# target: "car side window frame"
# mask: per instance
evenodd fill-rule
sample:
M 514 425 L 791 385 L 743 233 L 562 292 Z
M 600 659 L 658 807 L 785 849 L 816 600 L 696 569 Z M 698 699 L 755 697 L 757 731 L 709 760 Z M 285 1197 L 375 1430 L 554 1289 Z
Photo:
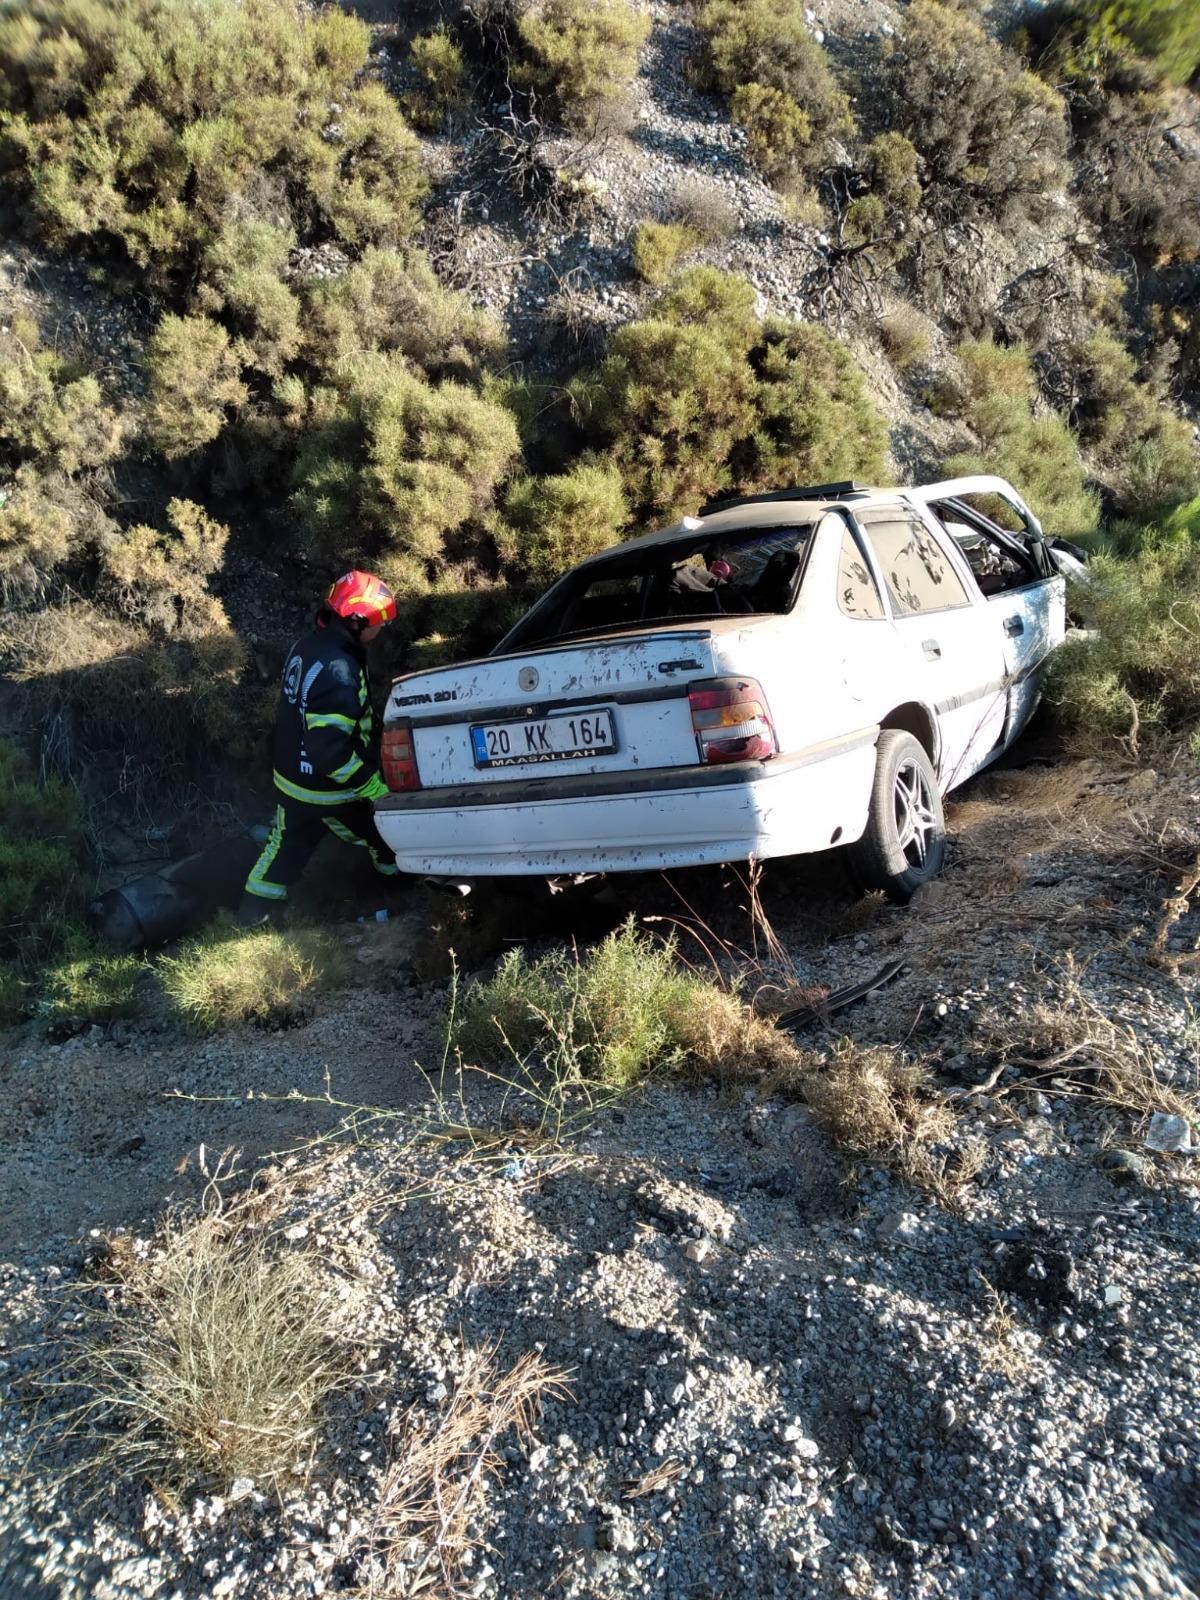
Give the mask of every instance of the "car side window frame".
M 888 504 L 876 504 L 862 508 L 863 522 L 855 520 L 872 555 L 872 567 L 882 581 L 882 589 L 893 621 L 906 621 L 913 617 L 934 616 L 973 608 L 986 602 L 968 567 L 964 575 L 965 559 L 956 548 L 952 552 L 919 506 L 904 499 Z M 902 611 L 896 606 L 880 560 L 869 533 L 871 521 L 898 520 L 914 519 L 942 554 L 948 566 L 961 585 L 965 603 L 907 611 Z
M 885 583 L 881 581 L 881 573 L 876 562 L 873 549 L 853 514 L 845 507 L 829 513 L 839 524 L 837 575 L 838 582 L 836 600 L 839 614 L 851 622 L 891 622 L 894 617 L 890 594 Z M 843 605 L 840 583 L 841 550 L 848 536 L 863 563 L 881 608 L 879 617 L 856 616 L 846 611 Z

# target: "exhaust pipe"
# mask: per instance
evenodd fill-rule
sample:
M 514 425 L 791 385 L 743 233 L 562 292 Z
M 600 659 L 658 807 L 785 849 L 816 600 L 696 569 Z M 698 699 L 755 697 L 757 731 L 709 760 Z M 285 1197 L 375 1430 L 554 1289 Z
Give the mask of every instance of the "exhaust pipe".
M 470 895 L 472 891 L 472 884 L 465 880 L 431 875 L 424 877 L 422 881 L 428 888 L 448 895 L 453 898 L 464 898 Z

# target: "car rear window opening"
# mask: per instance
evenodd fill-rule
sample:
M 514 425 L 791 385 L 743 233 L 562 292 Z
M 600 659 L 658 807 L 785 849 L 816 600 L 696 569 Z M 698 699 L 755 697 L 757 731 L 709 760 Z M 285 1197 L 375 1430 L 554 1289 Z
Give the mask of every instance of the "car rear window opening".
M 564 577 L 528 618 L 529 627 L 508 648 L 526 647 L 569 635 L 734 615 L 785 613 L 795 604 L 804 558 L 816 524 L 808 524 L 701 533 L 689 540 L 647 544 L 582 567 Z

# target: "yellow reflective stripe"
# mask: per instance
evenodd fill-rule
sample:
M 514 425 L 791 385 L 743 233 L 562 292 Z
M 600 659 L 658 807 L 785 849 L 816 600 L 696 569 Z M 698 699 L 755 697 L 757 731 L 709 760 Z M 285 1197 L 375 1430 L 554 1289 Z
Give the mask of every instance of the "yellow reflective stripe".
M 357 725 L 355 719 L 340 714 L 328 713 L 305 713 L 305 724 L 307 729 L 314 729 L 326 727 L 339 727 L 353 732 Z
M 347 781 L 365 765 L 360 755 L 355 754 L 328 776 L 335 782 Z
M 251 880 L 246 883 L 244 892 L 257 897 L 278 900 L 287 899 L 287 890 L 282 886 L 273 885 L 260 881 Z
M 272 899 L 286 899 L 287 887 L 267 882 L 265 876 L 273 864 L 281 848 L 285 818 L 283 807 L 277 806 L 274 824 L 262 850 L 251 871 L 244 887 L 247 892 L 258 897 Z
M 319 804 L 337 804 L 353 802 L 362 798 L 356 790 L 340 791 L 320 791 L 304 787 L 290 781 L 277 772 L 273 773 L 275 787 L 289 797 L 306 803 Z

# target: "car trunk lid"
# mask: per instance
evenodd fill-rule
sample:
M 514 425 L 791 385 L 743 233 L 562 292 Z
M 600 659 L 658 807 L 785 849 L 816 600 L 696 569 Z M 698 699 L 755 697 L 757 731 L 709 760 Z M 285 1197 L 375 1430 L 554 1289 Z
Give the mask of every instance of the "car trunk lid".
M 421 787 L 430 788 L 471 782 L 492 783 L 572 772 L 580 774 L 695 764 L 699 758 L 686 690 L 691 682 L 711 676 L 718 669 L 712 628 L 683 627 L 589 638 L 404 676 L 394 683 L 385 714 L 385 728 L 409 725 Z

